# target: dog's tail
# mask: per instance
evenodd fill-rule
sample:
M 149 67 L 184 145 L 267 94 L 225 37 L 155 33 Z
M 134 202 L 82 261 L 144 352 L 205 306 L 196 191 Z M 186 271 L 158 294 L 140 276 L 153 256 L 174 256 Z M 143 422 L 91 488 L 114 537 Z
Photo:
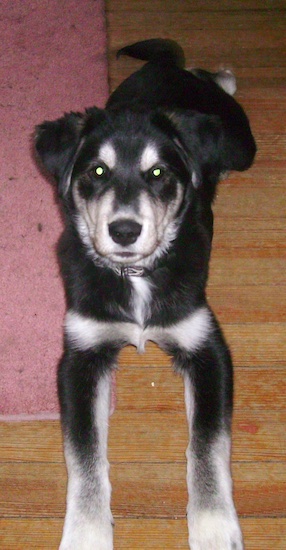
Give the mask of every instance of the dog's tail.
M 128 46 L 124 47 L 117 52 L 117 56 L 126 55 L 138 59 L 158 63 L 170 63 L 174 64 L 180 68 L 184 68 L 185 64 L 185 57 L 181 46 L 174 41 L 169 39 L 148 39 L 150 40 L 141 41 Z

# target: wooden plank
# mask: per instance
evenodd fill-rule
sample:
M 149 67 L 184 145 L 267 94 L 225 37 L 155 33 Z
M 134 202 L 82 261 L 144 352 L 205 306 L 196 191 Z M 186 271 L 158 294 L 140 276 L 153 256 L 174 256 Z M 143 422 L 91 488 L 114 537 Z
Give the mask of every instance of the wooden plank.
M 186 475 L 186 463 L 180 463 L 161 463 L 157 464 L 147 463 L 115 463 L 111 464 L 112 500 L 112 511 L 116 517 L 145 517 L 161 518 L 175 516 L 185 518 L 187 498 Z M 65 508 L 66 480 L 66 471 L 63 464 L 31 463 L 23 464 L 0 464 L 1 517 L 41 517 L 50 518 L 63 517 Z M 248 463 L 234 463 L 232 467 L 235 490 L 235 500 L 239 513 L 254 516 L 283 516 L 285 511 L 286 491 L 286 474 L 285 463 Z
M 227 254 L 234 252 L 233 256 L 242 257 L 248 250 L 261 257 L 285 257 L 286 249 L 286 242 L 285 219 L 281 218 L 255 219 L 251 217 L 239 217 L 241 218 L 224 217 L 215 216 L 213 250 L 213 254 L 225 252 Z M 219 213 L 221 206 L 217 205 L 217 215 Z
M 233 356 L 235 366 L 250 367 L 264 366 L 269 365 L 271 370 L 274 367 L 285 367 L 286 359 L 285 323 L 226 323 L 221 324 Z M 138 355 L 133 347 L 129 346 L 124 349 L 120 356 L 120 365 L 123 367 L 127 365 L 140 366 L 143 368 L 151 365 L 159 367 L 170 364 L 168 357 L 154 344 L 148 342 L 144 355 Z
M 109 18 L 110 12 L 127 12 L 131 9 L 134 11 L 151 13 L 154 12 L 167 12 L 171 13 L 176 12 L 190 14 L 188 17 L 191 22 L 194 13 L 199 11 L 203 12 L 222 11 L 243 11 L 246 19 L 251 10 L 259 11 L 263 12 L 267 10 L 267 14 L 270 10 L 276 11 L 280 9 L 282 18 L 285 11 L 285 0 L 264 0 L 262 3 L 261 0 L 187 0 L 178 0 L 175 2 L 172 0 L 154 0 L 151 2 L 146 2 L 146 0 L 135 0 L 122 2 L 122 0 L 106 0 L 106 7 Z
M 242 76 L 247 73 L 247 68 L 234 66 L 234 72 L 237 78 L 238 91 L 236 96 L 239 102 L 243 103 L 247 113 L 249 114 L 251 121 L 255 121 L 257 128 L 266 129 L 268 118 L 271 121 L 276 118 L 275 112 L 281 113 L 280 125 L 278 122 L 278 130 L 283 131 L 284 125 L 283 106 L 285 97 L 280 103 L 280 98 L 285 88 L 285 82 L 284 67 L 280 67 L 273 71 L 276 76 L 271 76 L 272 70 L 267 68 L 265 72 L 264 78 L 256 75 L 260 73 L 261 68 L 251 67 L 252 75 L 248 77 Z M 272 125 L 270 125 L 271 131 L 275 131 Z
M 257 148 L 258 146 L 257 163 L 262 159 L 267 158 L 268 163 L 274 162 L 285 159 L 286 137 L 285 131 L 282 130 L 280 134 L 276 131 L 276 132 L 263 133 L 259 134 L 256 132 L 255 137 L 256 135 Z M 284 203 L 284 209 L 285 207 L 285 201 Z M 283 194 L 282 199 L 283 201 Z
M 184 397 L 183 382 L 180 376 L 173 374 L 170 358 L 158 351 L 158 362 L 154 365 L 150 362 L 142 363 L 142 356 L 137 355 L 131 347 L 128 354 L 124 354 L 121 363 L 120 371 L 117 375 L 117 412 L 132 413 L 153 413 L 160 412 L 171 413 L 184 412 Z M 245 417 L 251 412 L 269 415 L 283 411 L 285 402 L 285 384 L 284 369 L 275 367 L 255 367 L 243 368 L 235 367 L 235 408 L 238 413 L 242 412 Z M 41 461 L 41 443 L 46 445 L 46 450 L 51 445 L 60 446 L 59 425 L 55 432 L 55 423 L 51 423 L 50 434 L 47 438 L 47 423 L 26 423 L 26 441 L 31 447 L 33 439 L 38 440 L 36 447 L 37 459 Z M 4 423 L 2 429 L 2 438 L 10 439 L 13 449 L 14 441 L 18 434 L 18 424 L 10 424 L 10 431 Z M 51 454 L 46 460 L 53 461 L 55 457 Z M 6 451 L 9 454 L 9 444 L 7 440 Z M 8 460 L 3 455 L 0 460 Z M 15 437 L 13 433 L 13 426 L 15 431 Z M 161 366 L 159 360 L 162 358 Z M 31 430 L 28 429 L 31 424 Z
M 188 440 L 187 426 L 183 407 L 182 411 L 172 412 L 128 412 L 117 410 L 111 418 L 109 443 L 110 461 L 132 462 L 137 461 L 142 462 L 183 461 Z M 283 423 L 286 419 L 285 411 L 254 411 L 248 409 L 235 411 L 233 427 L 233 460 L 261 461 L 270 460 L 285 460 L 285 431 Z M 59 423 L 55 421 L 46 422 L 2 423 L 0 432 L 2 444 L 1 461 L 24 462 L 63 462 L 63 457 Z M 45 437 L 41 436 L 44 429 Z
M 124 17 L 121 11 L 117 11 L 113 9 L 108 11 L 109 24 L 113 27 L 120 27 L 121 31 L 120 35 L 114 33 L 110 40 L 110 46 L 116 45 L 124 37 L 128 36 L 128 40 L 137 30 L 137 36 L 147 32 L 146 38 L 157 36 L 166 36 L 172 28 L 171 23 L 175 21 L 175 24 L 180 31 L 181 40 L 187 43 L 191 40 L 194 32 L 209 30 L 210 36 L 215 31 L 218 38 L 220 37 L 220 31 L 251 31 L 257 35 L 262 31 L 266 32 L 265 40 L 272 39 L 275 45 L 275 37 L 279 36 L 283 45 L 283 30 L 286 26 L 286 11 L 252 10 L 248 12 L 247 17 L 244 11 L 225 10 L 225 11 L 215 10 L 207 12 L 198 10 L 192 12 L 191 17 L 186 17 L 186 10 L 175 10 L 171 5 L 169 11 L 167 5 L 162 12 L 152 12 L 152 17 L 150 17 L 150 10 L 137 10 L 136 2 L 129 5 L 128 17 Z M 203 44 L 209 44 L 209 37 L 205 35 Z M 152 29 L 152 22 L 156 26 L 158 32 L 154 35 L 154 26 Z M 140 27 L 144 20 L 145 28 Z
M 243 219 L 250 219 L 254 220 L 283 218 L 285 225 L 286 205 L 286 198 L 285 193 L 282 187 L 270 188 L 268 186 L 256 188 L 252 186 L 246 186 L 242 187 L 228 182 L 219 187 L 218 197 L 214 206 L 214 212 L 216 217 Z M 285 154 L 285 144 L 284 146 L 284 156 Z
M 222 323 L 250 323 L 254 320 L 259 323 L 274 323 L 276 322 L 285 323 L 286 319 L 286 290 L 285 285 L 270 286 L 268 285 L 253 285 L 237 286 L 236 285 L 224 287 L 209 286 L 207 292 L 208 301 Z
M 130 519 L 117 519 L 114 532 L 116 550 L 143 550 L 163 548 L 167 550 L 173 550 L 177 549 L 188 550 L 187 537 L 188 537 L 186 520 L 180 519 Z M 63 522 L 59 519 L 6 519 L 0 520 L 0 541 L 3 549 L 20 550 L 27 548 L 27 542 L 30 550 L 56 550 L 59 545 Z M 241 518 L 241 523 L 246 543 L 247 550 L 285 550 L 286 526 L 286 520 L 282 518 Z
M 285 323 L 227 323 L 221 323 L 221 324 L 233 356 L 235 367 L 255 367 L 269 365 L 271 368 L 280 366 L 285 368 L 285 336 L 286 328 Z M 121 355 L 120 365 L 140 365 L 143 367 L 147 365 L 161 366 L 169 364 L 169 360 L 165 354 L 159 350 L 155 344 L 149 343 L 146 347 L 146 353 L 140 356 L 129 346 L 124 349 Z
M 285 323 L 275 323 L 221 323 L 224 332 L 231 349 L 235 366 L 250 367 L 270 365 L 270 370 L 274 367 L 285 367 L 286 348 L 285 335 L 286 328 Z M 138 355 L 133 347 L 128 346 L 122 352 L 120 356 L 120 364 L 122 367 L 129 365 L 145 367 L 151 365 L 160 367 L 171 363 L 168 357 L 154 344 L 148 343 L 146 347 L 146 352 L 142 355 Z
M 110 55 L 115 59 L 115 52 L 126 44 L 130 44 L 139 40 L 154 38 L 154 35 L 177 40 L 183 48 L 187 59 L 187 66 L 202 66 L 209 70 L 222 65 L 234 67 L 258 67 L 279 66 L 285 57 L 285 17 L 283 13 L 279 23 L 271 25 L 271 15 L 260 27 L 260 23 L 244 24 L 245 28 L 241 28 L 237 19 L 230 14 L 209 14 L 208 17 L 202 14 L 196 28 L 192 28 L 191 21 L 184 12 L 173 13 L 171 18 L 169 12 L 153 13 L 151 18 L 147 13 L 134 12 L 130 10 L 127 17 L 123 18 L 119 13 L 109 13 L 109 22 L 112 27 L 121 26 L 122 32 L 113 36 L 110 42 Z M 117 72 L 122 61 L 111 63 L 110 67 L 112 76 L 111 85 L 117 77 Z M 125 68 L 132 67 L 130 62 L 124 60 Z
M 151 549 L 158 550 L 158 548 L 188 550 L 187 537 L 188 537 L 186 520 L 170 520 L 164 520 L 149 520 L 145 521 L 137 520 L 127 521 L 121 520 L 116 521 L 115 534 L 115 545 L 118 550 L 126 550 L 132 548 L 139 550 L 144 550 Z M 248 550 L 268 550 L 272 548 L 279 550 L 285 550 L 285 521 L 277 519 L 274 520 L 262 519 L 256 522 L 251 519 L 242 518 L 241 523 L 245 538 Z
M 255 97 L 255 105 L 251 101 L 251 92 L 248 96 L 248 102 L 244 100 L 245 96 L 243 92 L 245 88 L 253 93 L 257 83 L 247 83 L 247 85 L 244 89 L 243 84 L 239 79 L 238 85 L 239 89 L 237 96 L 237 100 L 243 102 L 244 107 L 250 119 L 252 131 L 257 141 L 259 152 L 254 162 L 258 165 L 267 158 L 269 166 L 269 155 L 272 149 L 265 151 L 265 146 L 270 144 L 266 140 L 272 135 L 272 145 L 280 136 L 281 147 L 285 146 L 284 136 L 285 134 L 285 110 L 286 102 L 278 103 L 277 101 L 280 91 L 280 85 L 276 89 L 272 91 L 272 97 L 268 97 L 267 100 Z M 261 90 L 268 96 L 267 82 L 264 86 L 261 81 Z M 281 94 L 286 82 L 286 78 L 281 78 Z M 264 133 L 267 126 L 267 137 Z M 280 160 L 275 157 L 274 161 Z M 252 85 L 250 91 L 250 84 Z M 267 178 L 268 181 L 268 173 Z
M 134 364 L 122 366 L 117 376 L 117 411 L 166 412 L 184 412 L 184 402 L 183 383 L 182 378 L 173 374 L 170 366 L 138 366 Z M 286 383 L 283 368 L 263 368 L 235 368 L 235 406 L 237 411 L 245 411 L 249 410 L 256 411 L 283 411 L 285 405 Z
M 286 285 L 286 256 L 275 258 L 272 257 L 268 258 L 256 256 L 253 250 L 246 249 L 240 258 L 241 249 L 237 251 L 237 256 L 234 256 L 232 249 L 224 249 L 220 255 L 220 250 L 216 250 L 214 254 L 213 252 L 209 280 L 209 287 L 221 287 L 223 292 L 225 287 L 233 285 L 241 287 L 247 285 L 264 285 L 271 286 L 274 280 L 276 285 Z
M 110 460 L 123 462 L 134 461 L 149 461 L 153 462 L 170 461 L 183 461 L 188 441 L 187 427 L 184 412 L 178 412 L 174 415 L 170 413 L 135 413 L 131 414 L 117 411 L 111 419 L 110 430 Z M 285 460 L 285 430 L 282 424 L 282 413 L 265 414 L 251 412 L 237 411 L 234 417 L 233 432 L 233 460 L 263 461 L 268 460 Z M 132 439 L 129 437 L 132 432 Z
M 0 486 L 1 502 L 0 513 L 1 517 L 42 517 L 44 518 L 63 517 L 65 508 L 66 483 L 67 479 L 66 470 L 64 464 L 36 463 L 7 463 L 5 464 L 0 464 Z
M 188 546 L 187 539 L 188 537 L 186 520 L 167 519 L 163 520 L 143 520 L 120 520 L 116 521 L 115 532 L 115 547 L 119 550 L 124 550 L 131 549 L 142 550 L 163 548 L 166 550 L 183 549 L 188 550 Z M 246 546 L 247 550 L 268 550 L 273 547 L 276 550 L 285 550 L 285 519 L 272 519 L 274 520 L 265 519 L 257 520 L 242 518 L 241 523 L 246 541 Z
M 249 170 L 242 172 L 232 172 L 226 180 L 221 181 L 218 188 L 219 192 L 221 187 L 230 183 L 239 186 L 243 194 L 244 185 L 250 187 L 256 190 L 259 187 L 278 187 L 282 188 L 285 183 L 285 160 L 274 162 L 276 163 L 269 163 L 266 158 L 259 158 L 259 162 L 255 159 L 254 163 Z M 276 115 L 284 129 L 285 125 L 284 115 L 277 109 Z M 276 127 L 273 129 L 273 133 L 278 130 L 279 133 L 283 130 L 279 128 L 279 124 L 276 120 L 271 123 Z M 251 125 L 253 120 L 253 112 L 251 115 Z M 286 106 L 286 102 L 283 111 L 285 113 Z M 267 123 L 271 122 L 267 119 Z
M 240 366 L 263 366 L 268 365 L 271 367 L 280 366 L 285 368 L 286 358 L 286 344 L 285 337 L 286 327 L 285 323 L 277 323 L 273 323 L 223 324 L 223 329 L 231 349 L 235 365 Z
M 260 82 L 265 83 L 262 85 L 262 89 L 266 84 L 271 88 L 275 88 L 281 83 L 279 78 L 286 78 L 286 67 L 281 58 L 281 62 L 277 65 L 273 66 L 250 68 L 245 67 L 245 68 L 239 70 L 240 78 L 253 78 L 257 84 L 257 87 L 260 87 Z M 267 98 L 264 99 L 267 100 Z
M 8 461 L 19 462 L 23 461 L 32 462 L 63 462 L 62 439 L 60 425 L 59 421 L 28 421 L 24 422 L 0 422 L 0 437 L 1 441 L 0 458 L 1 461 Z

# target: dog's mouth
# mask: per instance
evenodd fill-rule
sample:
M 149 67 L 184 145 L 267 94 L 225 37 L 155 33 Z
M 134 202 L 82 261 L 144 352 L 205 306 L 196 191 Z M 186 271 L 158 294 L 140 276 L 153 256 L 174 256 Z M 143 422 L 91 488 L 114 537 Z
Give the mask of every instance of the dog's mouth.
M 120 252 L 116 253 L 116 257 L 117 256 L 124 259 L 125 258 L 133 258 L 139 255 L 133 252 L 125 251 L 124 252 Z
M 108 255 L 108 259 L 113 263 L 116 265 L 125 266 L 135 265 L 139 265 L 143 260 L 146 256 L 143 254 L 127 251 L 121 251 L 117 252 L 113 252 L 113 253 Z

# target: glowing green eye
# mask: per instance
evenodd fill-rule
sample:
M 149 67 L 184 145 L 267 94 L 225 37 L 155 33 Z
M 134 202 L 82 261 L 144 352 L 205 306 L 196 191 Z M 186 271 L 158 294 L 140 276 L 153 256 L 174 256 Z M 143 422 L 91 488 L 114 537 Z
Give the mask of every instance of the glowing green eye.
M 161 168 L 157 167 L 158 168 L 154 168 L 152 171 L 152 175 L 156 178 L 159 178 L 162 174 L 163 172 Z
M 94 171 L 96 176 L 100 177 L 104 175 L 105 171 L 103 167 L 99 165 L 99 166 L 96 167 Z

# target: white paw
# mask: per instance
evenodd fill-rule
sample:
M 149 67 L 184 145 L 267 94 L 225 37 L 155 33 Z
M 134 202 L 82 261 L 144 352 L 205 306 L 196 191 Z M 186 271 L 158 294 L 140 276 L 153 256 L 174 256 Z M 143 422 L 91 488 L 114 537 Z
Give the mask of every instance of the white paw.
M 64 529 L 63 537 L 60 545 L 59 550 L 113 550 L 113 530 L 111 524 L 105 526 L 104 524 L 98 525 L 85 522 L 81 524 L 76 522 L 72 527 Z
M 192 517 L 188 517 L 189 533 L 189 542 L 191 550 L 243 550 L 243 540 L 238 520 L 235 512 L 228 513 L 224 511 L 212 510 L 206 510 L 195 513 Z
M 231 70 L 227 69 L 223 69 L 216 73 L 215 78 L 216 83 L 227 93 L 230 95 L 234 95 L 237 89 L 236 80 L 235 76 L 234 75 Z

